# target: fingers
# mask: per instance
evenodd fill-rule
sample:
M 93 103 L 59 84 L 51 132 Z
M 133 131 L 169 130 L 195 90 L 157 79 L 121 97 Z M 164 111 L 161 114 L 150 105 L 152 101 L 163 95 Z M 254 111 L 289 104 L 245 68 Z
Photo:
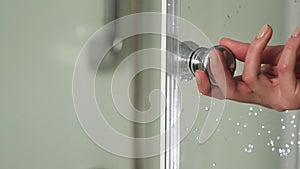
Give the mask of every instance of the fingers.
M 204 71 L 200 70 L 198 70 L 195 72 L 195 76 L 197 84 L 197 85 L 199 92 L 205 95 L 210 95 L 211 90 L 211 86 L 207 75 Z
M 267 78 L 264 76 L 260 76 L 261 70 L 261 57 L 266 46 L 272 35 L 272 30 L 270 26 L 268 25 L 264 25 L 259 32 L 257 36 L 252 42 L 249 46 L 246 56 L 245 61 L 245 63 L 242 75 L 243 81 L 245 81 L 249 86 L 251 88 L 254 90 L 260 90 L 266 87 L 263 83 L 266 83 Z
M 220 91 L 226 95 L 226 98 L 242 102 L 254 103 L 269 107 L 278 110 L 299 109 L 300 101 L 300 80 L 296 80 L 300 78 L 300 31 L 300 26 L 297 28 L 292 36 L 284 46 L 274 46 L 266 47 L 272 35 L 272 28 L 266 24 L 259 32 L 256 38 L 249 44 L 244 43 L 228 39 L 222 39 L 220 44 L 227 47 L 232 50 L 232 51 L 237 58 L 245 62 L 244 69 L 241 77 L 234 77 L 227 75 L 224 59 L 216 57 L 211 57 L 211 70 L 215 80 L 219 87 Z M 268 63 L 268 66 L 261 67 L 262 63 Z M 210 89 L 212 94 L 215 87 Z M 221 63 L 224 66 L 220 66 Z
M 220 99 L 224 99 L 224 95 L 223 94 L 219 88 L 214 86 L 213 88 L 210 83 L 209 78 L 205 72 L 201 70 L 197 70 L 195 73 L 196 81 L 197 81 L 197 85 L 199 92 L 205 95 L 214 97 Z
M 245 43 L 241 42 L 226 38 L 222 38 L 220 41 L 220 45 L 225 46 L 231 50 L 231 51 L 238 60 L 244 61 L 245 59 L 246 54 L 249 47 L 249 43 Z
M 241 61 L 245 61 L 245 59 L 248 49 L 250 45 L 249 43 L 245 43 L 238 41 L 226 38 L 222 38 L 220 41 L 220 45 L 226 46 L 226 47 L 230 49 L 237 59 Z M 279 54 L 282 50 L 283 49 L 283 45 L 279 45 L 275 46 L 267 46 L 263 52 L 261 58 L 262 63 L 265 64 L 277 64 L 279 59 Z
M 278 65 L 278 71 L 281 88 L 281 90 L 288 94 L 289 93 L 291 94 L 295 92 L 296 88 L 297 78 L 295 74 L 295 68 L 297 57 L 297 51 L 299 50 L 300 46 L 300 25 L 295 31 L 293 35 L 286 43 L 284 48 L 280 59 Z

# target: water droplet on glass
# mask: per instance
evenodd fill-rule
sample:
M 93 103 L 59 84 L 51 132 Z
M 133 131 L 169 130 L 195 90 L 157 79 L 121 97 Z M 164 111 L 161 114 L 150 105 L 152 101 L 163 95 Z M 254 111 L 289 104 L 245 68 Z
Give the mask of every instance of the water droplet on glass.
M 296 122 L 293 120 L 292 119 L 291 124 L 294 124 Z
M 216 122 L 220 121 L 218 120 L 220 119 L 216 118 Z
M 292 135 L 290 136 L 295 137 L 295 134 L 293 133 L 290 134 Z
M 274 142 L 275 141 L 271 140 L 270 141 L 271 146 L 274 146 Z
M 231 121 L 231 118 L 229 116 L 228 120 Z
M 260 136 L 262 134 L 260 132 L 256 134 Z
M 274 146 L 273 148 L 272 146 L 271 151 L 273 151 L 274 153 L 275 149 Z
M 268 130 L 268 134 L 271 134 L 271 132 L 272 131 Z
M 166 5 L 171 6 L 171 4 L 169 3 Z
M 285 126 L 282 126 L 282 130 L 286 129 L 285 128 Z
M 264 110 L 261 108 L 258 110 L 261 112 Z
M 186 130 L 187 131 L 190 129 L 187 127 Z
M 295 128 L 298 126 L 295 124 L 292 126 Z
M 238 122 L 235 124 L 238 126 L 241 124 Z
M 266 127 L 262 125 L 261 128 L 264 129 Z
M 289 144 L 294 145 L 294 141 L 290 141 L 292 142 Z
M 251 116 L 252 114 L 252 112 L 248 112 L 250 113 L 247 115 Z
M 245 152 L 250 153 L 253 151 L 254 145 L 252 144 L 248 144 L 248 145 L 245 149 L 244 148 Z
M 297 117 L 294 115 L 292 115 L 292 119 L 295 119 Z
M 248 127 L 247 126 L 247 124 L 244 124 L 244 128 Z
M 272 146 L 273 148 L 274 144 L 274 141 L 270 139 L 268 143 L 267 144 L 268 146 Z
M 198 130 L 198 128 L 195 128 L 196 133 Z
M 256 112 L 255 111 L 254 116 L 257 116 L 259 114 Z
M 214 168 L 216 166 L 216 162 L 213 162 L 212 165 Z
M 285 119 L 281 118 L 281 122 L 284 122 L 284 120 Z
M 253 107 L 250 107 L 249 110 L 250 111 L 252 112 L 253 111 Z
M 280 140 L 280 136 L 277 136 L 277 140 Z
M 280 148 L 279 147 L 278 151 L 280 154 L 284 151 Z

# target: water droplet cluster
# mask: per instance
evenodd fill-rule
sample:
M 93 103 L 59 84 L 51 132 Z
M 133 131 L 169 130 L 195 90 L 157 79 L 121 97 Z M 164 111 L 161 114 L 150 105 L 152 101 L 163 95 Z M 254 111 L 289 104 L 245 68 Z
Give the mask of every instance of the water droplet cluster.
M 270 148 L 271 152 L 277 153 L 280 157 L 287 157 L 292 151 L 294 149 L 300 148 L 300 140 L 297 139 L 300 138 L 300 132 L 296 133 L 297 129 L 297 121 L 296 123 L 297 118 L 295 114 L 290 114 L 290 112 L 289 111 L 285 111 L 283 116 L 278 123 L 280 124 L 279 129 L 281 131 L 279 135 L 272 134 L 274 130 L 275 131 L 278 131 L 278 129 L 270 128 L 267 124 L 261 124 L 260 129 L 257 133 L 257 136 L 264 136 L 269 139 L 266 141 L 266 145 Z M 258 109 L 257 113 L 252 106 L 249 109 L 248 115 L 254 117 L 262 113 L 264 109 L 260 108 Z M 252 153 L 254 149 L 254 144 L 249 144 L 243 149 L 247 153 Z M 240 126 L 240 122 L 236 122 L 236 126 Z
M 248 153 L 252 153 L 254 148 L 254 145 L 252 144 L 247 144 L 249 145 L 245 148 L 245 152 Z
M 248 154 L 259 152 L 260 148 L 257 148 L 265 145 L 266 151 L 270 151 L 270 153 L 274 153 L 283 158 L 289 156 L 296 149 L 300 148 L 300 132 L 297 131 L 297 123 L 298 115 L 294 114 L 289 111 L 284 111 L 286 112 L 280 114 L 278 118 L 270 118 L 274 121 L 271 123 L 278 124 L 278 126 L 270 125 L 270 122 L 264 111 L 264 108 L 260 107 L 252 106 L 248 108 L 248 112 L 239 116 L 239 118 L 235 116 L 229 116 L 222 120 L 227 120 L 226 123 L 232 124 L 232 127 L 236 130 L 232 130 L 234 136 L 242 138 L 245 137 L 253 136 L 253 140 L 249 140 L 250 142 L 246 143 L 246 145 L 241 147 L 242 151 Z M 196 142 L 199 143 L 199 132 L 201 129 L 197 128 L 193 128 L 196 135 Z M 205 107 L 201 110 L 209 113 L 210 107 Z M 223 141 L 229 141 L 231 137 L 225 136 Z M 262 142 L 258 143 L 255 137 L 259 137 Z M 221 131 L 222 125 L 216 130 L 216 133 Z M 216 162 L 213 162 L 211 166 L 216 167 Z M 220 121 L 223 119 L 216 119 L 216 121 Z M 257 124 L 252 122 L 257 121 Z M 266 119 L 264 122 L 264 117 Z M 273 120 L 278 120 L 277 122 Z

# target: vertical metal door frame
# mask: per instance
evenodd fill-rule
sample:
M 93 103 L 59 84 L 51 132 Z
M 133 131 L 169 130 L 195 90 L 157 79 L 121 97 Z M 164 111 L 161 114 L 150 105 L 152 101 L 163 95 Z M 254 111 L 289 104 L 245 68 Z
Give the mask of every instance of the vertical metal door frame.
M 165 105 L 164 110 L 162 110 L 164 114 L 161 118 L 161 133 L 167 133 L 160 135 L 164 136 L 161 140 L 161 151 L 162 152 L 160 159 L 160 169 L 179 169 L 180 165 L 180 119 L 181 103 L 180 99 L 179 80 L 179 66 L 177 55 L 178 57 L 179 47 L 178 41 L 174 38 L 178 37 L 179 33 L 179 22 L 177 17 L 180 16 L 180 0 L 162 0 L 162 18 L 161 22 L 162 26 L 161 45 L 162 52 L 161 57 L 161 66 L 163 71 L 161 71 L 161 89 L 166 97 L 161 99 L 161 103 Z

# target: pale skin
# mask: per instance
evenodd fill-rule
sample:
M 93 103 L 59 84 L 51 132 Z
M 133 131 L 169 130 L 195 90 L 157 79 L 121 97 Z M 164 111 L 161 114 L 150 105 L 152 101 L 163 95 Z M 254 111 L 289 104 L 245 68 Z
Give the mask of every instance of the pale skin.
M 268 43 L 272 35 L 272 28 L 268 25 L 264 25 L 261 29 L 258 34 L 250 44 L 237 41 L 225 38 L 221 39 L 220 44 L 230 49 L 238 60 L 244 62 L 244 67 L 241 75 L 233 77 L 233 76 L 228 70 L 224 60 L 222 57 L 216 56 L 211 58 L 211 71 L 218 86 L 211 86 L 210 82 L 206 73 L 200 70 L 196 71 L 196 77 L 198 89 L 202 94 L 222 99 L 234 100 L 240 102 L 258 104 L 279 111 L 300 109 L 300 25 L 294 32 L 288 40 L 285 45 L 273 46 L 267 46 Z

